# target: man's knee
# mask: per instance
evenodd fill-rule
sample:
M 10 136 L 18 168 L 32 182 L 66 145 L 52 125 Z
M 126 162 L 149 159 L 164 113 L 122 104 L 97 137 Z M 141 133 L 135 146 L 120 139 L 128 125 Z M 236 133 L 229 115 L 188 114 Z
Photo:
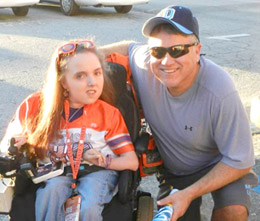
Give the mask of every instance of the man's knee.
M 213 212 L 212 217 L 212 221 L 246 221 L 248 216 L 248 212 L 246 207 L 242 205 L 230 205 L 222 208 L 216 209 Z

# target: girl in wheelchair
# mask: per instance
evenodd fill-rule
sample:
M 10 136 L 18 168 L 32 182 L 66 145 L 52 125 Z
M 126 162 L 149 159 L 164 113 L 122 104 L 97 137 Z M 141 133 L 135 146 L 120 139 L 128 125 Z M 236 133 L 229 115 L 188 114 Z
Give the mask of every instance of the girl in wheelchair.
M 70 41 L 57 49 L 51 62 L 45 84 L 42 90 L 27 97 L 19 107 L 14 118 L 10 123 L 1 145 L 1 152 L 7 152 L 8 145 L 6 141 L 14 136 L 17 149 L 26 143 L 34 149 L 29 153 L 41 163 L 51 162 L 54 164 L 58 162 L 64 162 L 66 174 L 45 180 L 45 184 L 38 188 L 36 193 L 35 212 L 37 221 L 50 220 L 61 220 L 69 219 L 69 209 L 65 212 L 65 204 L 75 200 L 80 206 L 80 211 L 76 212 L 76 216 L 81 220 L 99 221 L 103 219 L 101 214 L 105 204 L 111 201 L 116 188 L 118 176 L 118 171 L 127 169 L 132 170 L 138 170 L 138 161 L 126 125 L 118 109 L 113 106 L 113 88 L 109 80 L 104 60 L 97 51 L 93 42 L 88 40 Z M 87 168 L 87 173 L 78 174 L 81 167 Z

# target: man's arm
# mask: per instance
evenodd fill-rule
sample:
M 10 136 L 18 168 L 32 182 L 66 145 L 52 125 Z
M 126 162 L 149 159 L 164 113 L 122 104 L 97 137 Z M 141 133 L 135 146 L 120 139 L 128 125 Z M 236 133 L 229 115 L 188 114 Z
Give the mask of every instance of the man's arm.
M 222 162 L 218 162 L 216 166 L 203 177 L 199 180 L 190 186 L 171 195 L 159 201 L 157 205 L 164 205 L 172 202 L 174 212 L 172 216 L 171 221 L 175 221 L 185 213 L 190 204 L 192 200 L 207 193 L 214 191 L 224 186 L 237 180 L 245 175 L 249 172 L 251 168 L 241 169 L 237 169 L 229 166 Z
M 128 49 L 130 44 L 134 42 L 129 40 L 130 41 L 123 41 L 117 42 L 110 44 L 106 44 L 108 45 L 101 46 L 98 48 L 104 55 L 106 57 L 114 52 L 117 52 L 123 55 L 128 55 Z

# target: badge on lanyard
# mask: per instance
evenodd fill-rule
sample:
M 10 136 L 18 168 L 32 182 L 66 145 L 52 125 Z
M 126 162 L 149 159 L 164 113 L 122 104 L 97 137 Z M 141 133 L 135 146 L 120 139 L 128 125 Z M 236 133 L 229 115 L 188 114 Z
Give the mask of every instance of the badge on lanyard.
M 65 221 L 78 221 L 79 219 L 80 210 L 81 196 L 79 195 L 74 195 L 76 196 L 72 196 L 66 200 L 65 205 Z

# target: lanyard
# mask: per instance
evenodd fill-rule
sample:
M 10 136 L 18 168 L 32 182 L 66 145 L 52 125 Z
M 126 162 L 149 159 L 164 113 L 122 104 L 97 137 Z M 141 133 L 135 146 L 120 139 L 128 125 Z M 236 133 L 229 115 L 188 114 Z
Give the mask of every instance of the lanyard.
M 75 189 L 76 187 L 76 182 L 77 176 L 81 162 L 82 155 L 83 151 L 84 145 L 85 136 L 86 126 L 84 121 L 83 125 L 81 129 L 80 138 L 77 150 L 75 162 L 74 163 L 73 152 L 70 137 L 68 128 L 69 118 L 69 101 L 67 100 L 66 99 L 64 103 L 65 109 L 64 107 L 65 113 L 65 122 L 67 143 L 68 153 L 69 158 L 72 171 L 73 178 L 74 182 L 73 181 L 72 188 Z M 86 106 L 84 106 L 83 112 L 84 118 L 86 115 Z

